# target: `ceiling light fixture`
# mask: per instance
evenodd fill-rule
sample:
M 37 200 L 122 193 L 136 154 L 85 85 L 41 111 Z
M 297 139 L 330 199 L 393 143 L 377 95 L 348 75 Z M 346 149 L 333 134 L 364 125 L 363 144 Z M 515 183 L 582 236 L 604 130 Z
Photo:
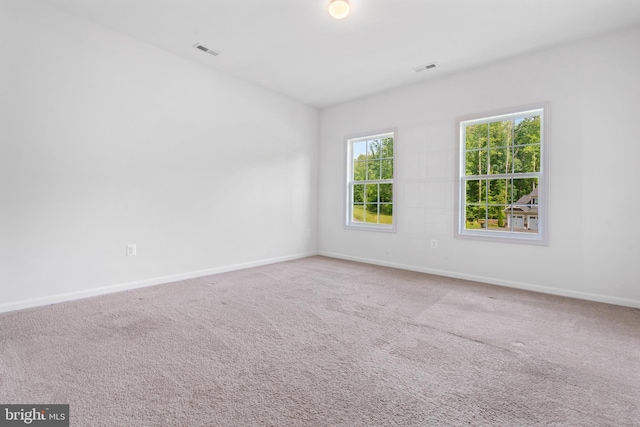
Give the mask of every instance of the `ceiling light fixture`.
M 330 0 L 329 11 L 330 15 L 336 19 L 342 19 L 347 16 L 350 10 L 349 0 Z

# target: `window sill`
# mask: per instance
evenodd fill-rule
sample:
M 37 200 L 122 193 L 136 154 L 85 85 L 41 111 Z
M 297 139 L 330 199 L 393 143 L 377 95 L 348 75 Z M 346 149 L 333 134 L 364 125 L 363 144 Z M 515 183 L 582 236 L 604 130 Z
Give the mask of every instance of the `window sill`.
M 543 235 L 538 233 L 534 234 L 521 233 L 517 234 L 508 234 L 504 232 L 496 231 L 497 232 L 485 231 L 464 231 L 464 232 L 455 232 L 455 238 L 480 241 L 497 242 L 504 243 L 523 244 L 544 246 L 548 246 L 547 239 Z
M 387 225 L 365 224 L 351 223 L 346 225 L 345 224 L 345 229 L 353 230 L 366 231 L 382 232 L 391 233 L 395 233 L 395 225 Z

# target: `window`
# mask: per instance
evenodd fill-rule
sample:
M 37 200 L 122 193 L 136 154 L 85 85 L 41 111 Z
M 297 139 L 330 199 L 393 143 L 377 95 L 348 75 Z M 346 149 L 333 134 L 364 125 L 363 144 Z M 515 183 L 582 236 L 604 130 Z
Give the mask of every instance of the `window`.
M 545 171 L 545 158 L 544 105 L 532 108 L 489 117 L 479 117 L 459 121 L 460 152 L 459 163 L 458 219 L 456 233 L 457 237 L 525 243 L 547 244 L 547 191 Z
M 348 227 L 386 231 L 394 231 L 393 208 L 394 160 L 394 148 L 395 132 L 387 132 L 368 136 L 347 139 L 347 196 L 346 223 Z

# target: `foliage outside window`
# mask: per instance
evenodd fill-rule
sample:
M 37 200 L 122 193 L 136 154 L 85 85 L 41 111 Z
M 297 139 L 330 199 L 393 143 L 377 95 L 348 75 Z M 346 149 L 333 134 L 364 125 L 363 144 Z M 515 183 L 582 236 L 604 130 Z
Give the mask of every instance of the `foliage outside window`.
M 367 228 L 390 231 L 394 231 L 393 208 L 394 147 L 394 132 L 390 132 L 370 136 L 347 139 L 348 160 L 347 169 L 348 186 L 347 217 L 346 225 L 350 227 Z
M 542 244 L 546 244 L 546 226 L 547 222 L 546 207 L 547 194 L 544 170 L 544 107 L 496 116 L 460 121 L 460 180 L 457 236 L 464 237 L 498 239 Z

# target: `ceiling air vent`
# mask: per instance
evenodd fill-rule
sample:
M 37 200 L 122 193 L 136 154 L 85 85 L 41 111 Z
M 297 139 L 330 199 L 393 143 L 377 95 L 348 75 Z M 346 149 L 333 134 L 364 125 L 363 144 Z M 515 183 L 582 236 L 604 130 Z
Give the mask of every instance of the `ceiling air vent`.
M 201 43 L 197 43 L 193 45 L 193 47 L 209 54 L 214 56 L 218 56 L 219 54 L 219 53 L 200 44 Z
M 436 68 L 437 64 L 435 63 L 431 63 L 429 64 L 423 65 L 413 68 L 413 69 L 416 73 L 424 71 L 431 69 Z

